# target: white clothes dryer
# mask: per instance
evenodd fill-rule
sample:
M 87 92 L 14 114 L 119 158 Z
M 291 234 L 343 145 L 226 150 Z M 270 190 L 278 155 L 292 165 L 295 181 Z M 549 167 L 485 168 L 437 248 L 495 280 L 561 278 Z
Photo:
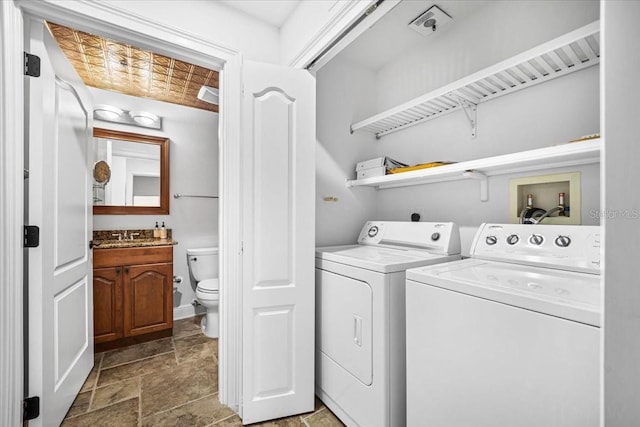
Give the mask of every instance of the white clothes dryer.
M 483 224 L 476 234 L 469 259 L 407 271 L 406 309 L 407 357 L 407 425 L 491 427 L 511 426 L 528 427 L 550 426 L 587 427 L 599 425 L 600 326 L 601 312 L 600 251 L 600 227 L 594 226 Z
M 405 269 L 460 259 L 460 243 L 458 229 L 454 223 L 400 222 L 381 222 L 369 221 L 364 225 L 356 245 L 321 247 L 316 249 L 316 394 L 347 426 L 402 426 L 406 424 L 405 383 Z

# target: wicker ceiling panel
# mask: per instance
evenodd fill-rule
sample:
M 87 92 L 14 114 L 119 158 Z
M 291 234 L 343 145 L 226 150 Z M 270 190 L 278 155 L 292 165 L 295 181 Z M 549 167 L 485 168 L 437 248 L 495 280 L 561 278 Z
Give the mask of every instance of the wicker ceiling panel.
M 219 106 L 199 100 L 196 96 L 202 85 L 219 88 L 219 72 L 211 70 L 108 39 L 76 30 L 49 22 L 48 26 L 57 42 L 86 85 L 102 89 L 139 97 L 152 99 L 217 112 Z

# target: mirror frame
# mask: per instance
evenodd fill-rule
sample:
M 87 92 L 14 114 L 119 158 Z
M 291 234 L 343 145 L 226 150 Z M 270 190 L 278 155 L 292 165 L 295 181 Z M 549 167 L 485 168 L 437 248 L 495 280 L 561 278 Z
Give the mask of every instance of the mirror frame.
M 126 141 L 150 144 L 157 144 L 160 148 L 160 206 L 124 206 L 102 205 L 93 205 L 93 215 L 106 215 L 110 214 L 121 215 L 156 215 L 169 214 L 169 205 L 170 201 L 169 192 L 169 138 L 159 137 L 133 133 L 101 128 L 93 128 L 93 138 L 104 138 L 122 140 Z

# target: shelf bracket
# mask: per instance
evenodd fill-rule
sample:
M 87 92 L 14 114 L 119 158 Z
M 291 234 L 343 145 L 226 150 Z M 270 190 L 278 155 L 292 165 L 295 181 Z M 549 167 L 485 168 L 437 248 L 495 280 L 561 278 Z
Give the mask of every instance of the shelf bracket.
M 480 181 L 480 201 L 484 202 L 488 201 L 488 177 L 484 173 L 477 171 L 472 170 L 468 170 L 462 173 L 465 178 L 473 179 Z
M 456 101 L 461 108 L 470 124 L 471 130 L 471 134 L 472 138 L 476 138 L 477 124 L 477 104 L 471 102 L 454 92 L 452 92 L 447 95 Z

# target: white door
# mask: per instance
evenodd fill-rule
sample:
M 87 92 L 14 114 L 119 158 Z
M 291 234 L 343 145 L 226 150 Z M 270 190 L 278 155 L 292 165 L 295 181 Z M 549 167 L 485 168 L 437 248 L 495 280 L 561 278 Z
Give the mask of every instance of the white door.
M 243 111 L 243 209 L 243 370 L 241 416 L 245 424 L 312 411 L 314 406 L 314 293 L 315 206 L 315 78 L 306 71 L 248 62 L 243 65 L 244 98 Z
M 38 20 L 26 19 L 27 36 L 25 42 L 26 50 L 41 58 L 41 77 L 25 77 L 25 95 L 28 99 L 27 119 L 30 175 L 28 181 L 28 223 L 40 226 L 40 247 L 28 249 L 28 329 L 28 396 L 40 396 L 40 417 L 30 422 L 32 426 L 59 425 L 93 366 L 93 326 L 91 253 L 88 245 L 92 232 L 92 203 L 91 192 L 92 180 L 88 163 L 91 155 L 92 106 L 88 92 L 43 23 Z

